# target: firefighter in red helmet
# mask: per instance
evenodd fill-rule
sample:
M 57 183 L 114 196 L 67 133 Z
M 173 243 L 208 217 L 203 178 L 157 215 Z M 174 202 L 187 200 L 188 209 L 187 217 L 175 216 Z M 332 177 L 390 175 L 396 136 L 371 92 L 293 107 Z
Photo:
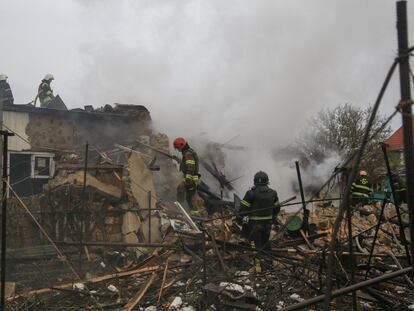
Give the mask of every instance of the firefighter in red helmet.
M 182 159 L 180 163 L 180 170 L 184 176 L 184 181 L 178 187 L 177 192 L 177 196 L 179 200 L 183 198 L 183 192 L 185 192 L 185 199 L 190 209 L 191 215 L 195 216 L 199 216 L 200 212 L 195 205 L 194 202 L 197 192 L 197 187 L 198 189 L 200 175 L 199 174 L 199 162 L 197 154 L 189 145 L 185 139 L 181 137 L 177 137 L 173 142 L 174 148 L 182 153 Z

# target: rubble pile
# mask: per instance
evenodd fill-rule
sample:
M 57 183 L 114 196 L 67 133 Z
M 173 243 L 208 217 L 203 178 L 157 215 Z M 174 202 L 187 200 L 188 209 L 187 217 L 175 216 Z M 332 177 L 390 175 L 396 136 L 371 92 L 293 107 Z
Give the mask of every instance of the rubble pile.
M 210 310 L 283 310 L 291 305 L 304 302 L 326 292 L 328 248 L 332 238 L 332 228 L 338 213 L 337 200 L 315 200 L 309 215 L 309 226 L 305 225 L 303 210 L 292 212 L 286 208 L 278 214 L 277 221 L 272 227 L 270 241 L 261 249 L 254 249 L 245 237 L 238 208 L 240 199 L 236 196 L 230 202 L 234 190 L 228 177 L 224 176 L 225 157 L 217 143 L 209 147 L 210 152 L 201 156 L 200 163 L 203 167 L 202 181 L 195 196 L 205 207 L 200 215 L 191 217 L 186 209 L 176 199 L 176 187 L 183 179 L 169 153 L 168 136 L 160 134 L 150 134 L 146 132 L 135 141 L 118 142 L 111 145 L 111 149 L 95 150 L 87 164 L 78 153 L 64 153 L 55 157 L 56 173 L 42 184 L 42 192 L 23 198 L 10 198 L 11 219 L 8 232 L 12 247 L 7 253 L 9 265 L 7 270 L 8 290 L 7 306 L 9 310 Z M 402 227 L 398 221 L 395 206 L 388 202 L 381 217 L 382 201 L 375 204 L 355 207 L 352 216 L 352 240 L 356 262 L 355 283 L 408 267 L 405 241 L 402 237 L 408 223 L 406 206 L 401 206 Z M 356 291 L 361 310 L 404 310 L 414 307 L 414 285 L 407 276 L 402 276 Z M 350 285 L 349 275 L 352 268 L 347 223 L 343 221 L 339 233 L 339 246 L 335 253 L 333 280 L 337 289 Z M 351 298 L 350 294 L 334 298 L 331 304 L 331 310 L 349 310 Z M 301 202 L 291 202 L 294 198 L 283 201 L 282 207 L 290 205 L 303 206 Z M 32 214 L 26 213 L 21 204 L 29 206 Z M 320 310 L 321 306 L 317 304 L 308 310 Z M 261 262 L 261 269 L 257 270 L 256 262 Z M 240 176 L 230 176 L 233 181 Z
M 198 221 L 196 229 L 186 216 L 164 203 L 158 203 L 155 213 L 161 221 L 162 245 L 130 247 L 118 246 L 90 246 L 91 259 L 88 264 L 88 273 L 85 279 L 58 283 L 46 288 L 16 293 L 8 298 L 10 310 L 179 310 L 280 310 L 290 305 L 324 293 L 326 247 L 329 240 L 336 207 L 317 207 L 310 215 L 315 231 L 306 236 L 293 232 L 284 231 L 285 220 L 294 213 L 281 212 L 279 219 L 280 226 L 272 231 L 271 249 L 253 251 L 246 240 L 242 238 L 230 211 L 209 216 L 214 221 Z M 414 289 L 403 276 L 357 292 L 362 310 L 404 310 L 414 302 Z M 380 233 L 385 239 L 376 246 L 370 277 L 386 272 L 399 270 L 397 263 L 405 264 L 402 250 L 389 246 L 387 233 Z M 349 281 L 345 272 L 349 267 L 345 232 L 340 236 L 345 242 L 337 259 L 336 283 L 346 285 Z M 367 215 L 356 211 L 353 216 L 356 234 L 372 225 L 372 214 Z M 331 310 L 348 310 L 351 297 L 345 296 L 336 299 Z M 357 275 L 358 280 L 364 280 L 366 252 L 357 253 L 359 260 Z M 259 274 L 253 270 L 253 258 L 261 258 L 264 269 Z M 102 266 L 113 272 L 103 275 Z M 376 208 L 365 206 L 364 211 L 370 207 L 375 215 Z M 369 233 L 363 239 L 368 239 Z

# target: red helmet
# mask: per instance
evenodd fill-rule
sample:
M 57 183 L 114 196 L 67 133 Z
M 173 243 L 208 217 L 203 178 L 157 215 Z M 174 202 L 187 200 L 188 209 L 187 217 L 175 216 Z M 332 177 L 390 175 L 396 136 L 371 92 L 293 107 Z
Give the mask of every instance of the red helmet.
M 180 137 L 178 137 L 174 140 L 173 144 L 175 149 L 177 149 L 181 151 L 187 144 L 187 142 L 184 138 Z

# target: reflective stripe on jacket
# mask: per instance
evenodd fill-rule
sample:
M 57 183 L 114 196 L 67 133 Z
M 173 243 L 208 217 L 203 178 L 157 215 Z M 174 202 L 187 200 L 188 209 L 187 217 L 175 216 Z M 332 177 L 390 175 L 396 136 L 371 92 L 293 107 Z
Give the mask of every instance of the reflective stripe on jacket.
M 264 185 L 259 186 L 254 186 L 251 190 L 247 191 L 244 197 L 240 202 L 240 213 L 242 216 L 245 212 L 250 220 L 270 220 L 274 219 L 280 210 L 280 205 L 278 200 L 278 196 L 276 191 Z
M 367 177 L 363 176 L 361 177 L 360 177 L 352 183 L 351 194 L 352 192 L 352 197 L 361 198 L 370 198 L 373 192 L 372 186 Z
M 199 163 L 197 154 L 194 150 L 189 147 L 186 147 L 182 152 L 182 160 L 180 165 L 180 169 L 183 173 L 186 180 L 190 180 L 196 184 L 200 183 L 199 182 Z

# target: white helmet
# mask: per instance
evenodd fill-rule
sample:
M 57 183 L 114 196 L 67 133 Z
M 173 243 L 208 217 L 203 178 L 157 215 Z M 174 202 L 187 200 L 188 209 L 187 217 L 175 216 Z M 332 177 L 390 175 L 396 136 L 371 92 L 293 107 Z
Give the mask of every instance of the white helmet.
M 0 81 L 4 81 L 7 80 L 8 76 L 4 74 L 0 74 Z
M 50 81 L 48 80 L 54 80 L 54 76 L 53 75 L 49 73 L 50 74 L 46 74 L 44 78 L 44 80 Z

